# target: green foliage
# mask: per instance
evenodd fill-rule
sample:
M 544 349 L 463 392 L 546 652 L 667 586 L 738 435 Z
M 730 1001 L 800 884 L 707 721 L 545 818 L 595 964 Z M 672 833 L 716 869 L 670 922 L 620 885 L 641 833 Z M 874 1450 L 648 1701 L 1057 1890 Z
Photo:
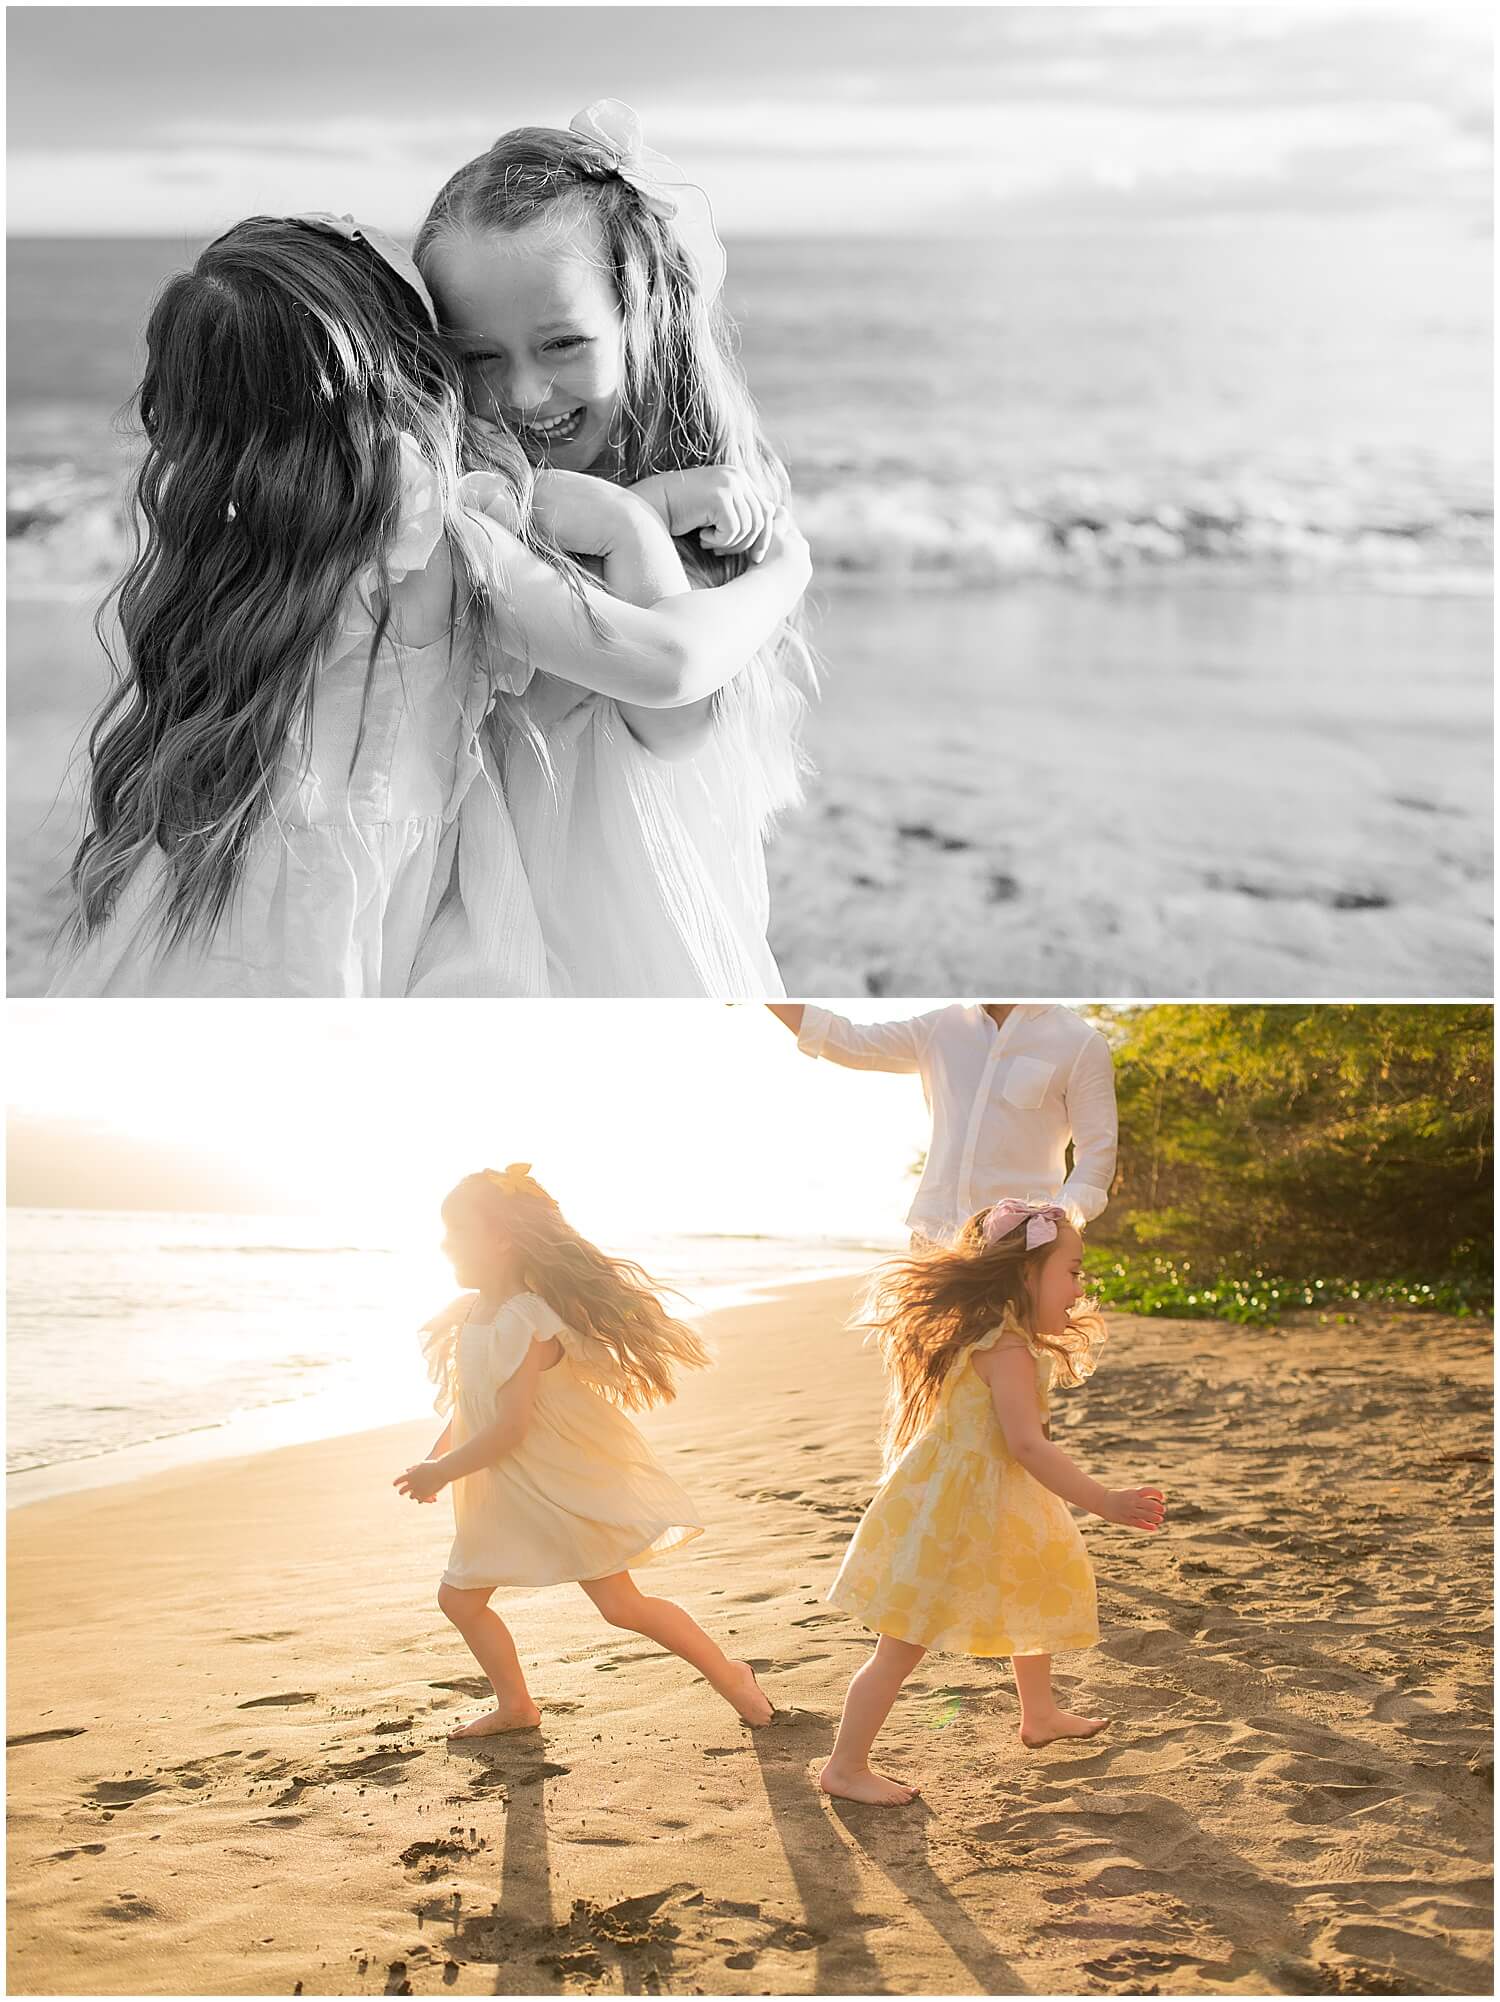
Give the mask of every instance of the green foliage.
M 1343 1318 L 1337 1310 L 1368 1303 L 1434 1310 L 1461 1317 L 1489 1312 L 1492 1302 L 1488 1275 L 1461 1275 L 1440 1280 L 1323 1278 L 1295 1280 L 1274 1276 L 1259 1268 L 1235 1273 L 1159 1256 L 1129 1255 L 1106 1262 L 1100 1257 L 1090 1261 L 1087 1276 L 1088 1291 L 1104 1306 L 1133 1313 L 1184 1319 L 1208 1318 L 1250 1325 L 1272 1325 L 1292 1309 L 1321 1309 Z
M 1214 1279 L 1215 1313 L 1230 1319 L 1261 1318 L 1261 1305 L 1303 1304 L 1308 1288 L 1368 1299 L 1377 1280 L 1396 1298 L 1476 1305 L 1490 1288 L 1493 1223 L 1493 1018 L 1488 1007 L 1317 1004 L 1270 1006 L 1200 1005 L 1088 1010 L 1114 1046 L 1121 1126 L 1119 1171 L 1110 1207 L 1089 1234 L 1092 1244 L 1122 1253 L 1115 1281 L 1138 1299 L 1204 1297 L 1205 1287 L 1182 1284 L 1182 1272 L 1250 1275 Z M 1266 1274 L 1323 1274 L 1323 1280 L 1269 1280 Z

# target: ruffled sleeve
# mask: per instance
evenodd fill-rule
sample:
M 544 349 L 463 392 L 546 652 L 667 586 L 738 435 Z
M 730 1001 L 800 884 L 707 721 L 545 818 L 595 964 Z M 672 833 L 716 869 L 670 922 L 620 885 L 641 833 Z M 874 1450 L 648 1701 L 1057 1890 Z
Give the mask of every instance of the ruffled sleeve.
M 386 568 L 393 583 L 427 567 L 443 535 L 444 513 L 437 474 L 410 433 L 402 432 L 399 437 L 400 481 L 397 522 L 386 552 Z M 347 652 L 358 642 L 368 643 L 378 623 L 372 602 L 379 578 L 373 563 L 358 572 L 346 590 L 340 612 L 323 650 L 327 660 Z
M 562 1332 L 563 1324 L 547 1303 L 535 1295 L 521 1295 L 506 1304 L 497 1315 L 486 1346 L 483 1361 L 476 1363 L 475 1382 L 481 1381 L 485 1395 L 496 1395 L 521 1367 L 534 1341 L 544 1341 Z
M 1024 1347 L 1038 1365 L 1044 1389 L 1054 1383 L 1063 1388 L 1077 1387 L 1094 1373 L 1099 1359 L 1099 1351 L 1108 1336 L 1102 1317 L 1085 1304 L 1084 1310 L 1071 1318 L 1066 1332 L 1052 1343 L 1043 1343 L 1020 1323 L 1013 1310 L 1008 1308 L 1000 1324 L 974 1345 L 974 1353 L 1004 1346 Z
M 532 1340 L 558 1339 L 577 1377 L 611 1401 L 626 1409 L 637 1409 L 643 1401 L 639 1387 L 605 1341 L 568 1326 L 545 1300 L 535 1295 L 526 1295 L 511 1303 L 508 1311 L 523 1319 Z
M 456 1356 L 458 1336 L 478 1296 L 471 1291 L 460 1295 L 421 1327 L 419 1336 L 423 1358 L 431 1382 L 437 1393 L 433 1407 L 439 1415 L 448 1416 L 454 1410 Z

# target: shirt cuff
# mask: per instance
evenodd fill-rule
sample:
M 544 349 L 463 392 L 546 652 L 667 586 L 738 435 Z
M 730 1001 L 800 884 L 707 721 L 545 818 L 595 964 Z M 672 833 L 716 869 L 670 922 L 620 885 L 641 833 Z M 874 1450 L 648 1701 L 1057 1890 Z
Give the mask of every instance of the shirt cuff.
M 1108 1191 L 1088 1183 L 1070 1179 L 1064 1186 L 1059 1195 L 1059 1205 L 1074 1207 L 1087 1222 L 1097 1218 L 1106 1207 L 1109 1199 Z
M 821 1057 L 836 1018 L 831 1011 L 809 1005 L 804 1005 L 802 1023 L 797 1038 L 797 1047 L 804 1053 L 814 1058 Z

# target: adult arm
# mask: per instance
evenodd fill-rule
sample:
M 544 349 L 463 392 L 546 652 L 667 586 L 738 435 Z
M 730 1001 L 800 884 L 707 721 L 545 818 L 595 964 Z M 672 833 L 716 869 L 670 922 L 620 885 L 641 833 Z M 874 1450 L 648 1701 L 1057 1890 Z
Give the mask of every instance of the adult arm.
M 1086 1222 L 1098 1216 L 1106 1207 L 1116 1167 L 1118 1127 L 1112 1056 L 1104 1035 L 1094 1031 L 1076 1059 L 1063 1093 L 1073 1140 L 1073 1167 L 1058 1197 L 1062 1204 L 1075 1206 Z
M 918 1071 L 937 1017 L 935 1013 L 884 1023 L 857 1025 L 832 1012 L 809 1004 L 767 1004 L 773 1013 L 796 1034 L 799 1049 L 810 1056 L 825 1058 L 848 1068 L 907 1073 Z

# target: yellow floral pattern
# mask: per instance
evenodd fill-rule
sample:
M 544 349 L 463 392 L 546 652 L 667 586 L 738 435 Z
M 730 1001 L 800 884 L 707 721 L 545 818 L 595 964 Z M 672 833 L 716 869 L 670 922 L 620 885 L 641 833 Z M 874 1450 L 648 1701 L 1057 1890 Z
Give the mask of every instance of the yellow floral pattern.
M 1069 1506 L 1029 1474 L 1009 1452 L 986 1385 L 965 1357 L 944 1383 L 932 1422 L 887 1475 L 859 1526 L 827 1598 L 877 1632 L 931 1649 L 982 1656 L 1061 1652 L 1093 1646 L 1099 1639 L 1095 1582 L 1082 1536 Z M 1027 1342 L 1036 1363 L 1038 1395 L 1044 1419 L 1048 1415 L 1053 1359 Z M 971 1357 L 1006 1337 L 1026 1342 L 1013 1320 L 975 1344 Z

